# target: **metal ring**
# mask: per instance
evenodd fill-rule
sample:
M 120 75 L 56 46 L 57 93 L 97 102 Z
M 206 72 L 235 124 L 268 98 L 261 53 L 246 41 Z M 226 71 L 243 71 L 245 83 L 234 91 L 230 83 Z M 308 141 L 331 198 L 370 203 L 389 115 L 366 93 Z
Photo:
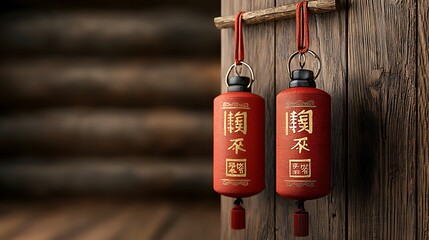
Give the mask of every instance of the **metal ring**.
M 249 83 L 247 87 L 248 88 L 250 88 L 253 83 L 255 78 L 253 70 L 250 65 L 242 61 L 239 63 L 242 64 L 249 69 L 251 76 L 250 82 Z M 230 74 L 233 68 L 237 68 L 237 63 L 236 65 L 235 63 L 231 65 L 228 70 L 224 80 L 227 87 L 229 87 L 228 80 Z M 236 72 L 237 76 L 240 76 L 237 71 Z
M 307 52 L 311 54 L 317 61 L 317 70 L 315 76 L 314 74 L 314 79 L 315 79 L 319 76 L 321 69 L 321 62 L 319 56 L 311 50 L 308 50 Z M 288 60 L 288 67 L 287 65 L 288 72 L 290 77 L 292 77 L 290 67 L 292 59 L 300 52 L 297 51 L 292 54 L 291 55 Z M 305 53 L 304 54 L 301 55 L 304 55 Z

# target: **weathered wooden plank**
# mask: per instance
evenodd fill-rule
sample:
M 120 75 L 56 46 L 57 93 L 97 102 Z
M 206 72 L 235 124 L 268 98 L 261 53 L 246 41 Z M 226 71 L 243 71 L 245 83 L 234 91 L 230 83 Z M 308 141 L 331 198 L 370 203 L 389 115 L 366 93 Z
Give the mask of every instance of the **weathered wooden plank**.
M 0 63 L 0 107 L 12 110 L 19 108 L 32 108 L 70 106 L 140 106 L 173 106 L 189 108 L 201 107 L 210 108 L 213 99 L 219 90 L 219 73 L 220 65 L 218 60 L 183 61 L 179 62 L 172 60 L 143 61 L 133 60 L 110 61 L 89 59 L 67 60 L 56 58 L 48 58 L 39 60 L 17 60 Z
M 347 102 L 346 89 L 347 58 L 346 39 L 346 16 L 344 10 L 320 15 L 310 15 L 309 19 L 310 35 L 310 49 L 317 53 L 321 58 L 322 64 L 321 74 L 316 81 L 317 87 L 324 90 L 332 96 L 332 122 L 331 127 L 332 135 L 332 194 L 317 200 L 312 200 L 305 203 L 306 208 L 310 215 L 310 235 L 305 239 L 346 239 L 346 185 L 346 167 L 347 115 L 346 106 Z M 287 70 L 287 60 L 290 54 L 296 51 L 295 42 L 295 20 L 289 20 L 276 23 L 276 93 L 280 92 L 287 88 L 290 79 Z M 276 239 L 293 239 L 293 213 L 296 209 L 294 201 L 277 196 L 276 201 Z M 314 69 L 314 60 L 308 56 L 306 68 Z M 275 3 L 281 5 L 296 2 L 292 0 L 282 0 Z M 341 0 L 339 8 L 343 7 L 346 2 Z M 291 69 L 299 68 L 294 62 Z
M 348 145 L 349 149 L 348 180 L 348 239 L 416 239 L 416 201 L 416 120 L 416 40 L 416 1 L 409 0 L 401 1 L 386 0 L 378 1 L 367 1 L 349 0 L 348 41 L 349 78 L 348 87 Z
M 244 28 L 244 33 L 245 61 L 249 63 L 255 71 L 256 76 L 256 80 L 253 86 L 253 92 L 263 97 L 266 102 L 266 110 L 265 114 L 266 118 L 266 141 L 265 148 L 266 154 L 265 163 L 265 182 L 266 186 L 265 191 L 253 197 L 244 199 L 244 206 L 247 210 L 246 215 L 246 229 L 237 231 L 230 228 L 230 211 L 233 205 L 233 198 L 222 197 L 221 230 L 221 239 L 239 239 L 256 240 L 265 239 L 270 240 L 275 238 L 274 229 L 274 210 L 275 188 L 274 182 L 275 158 L 275 144 L 274 140 L 275 136 L 275 104 L 274 59 L 274 23 L 267 23 Z M 260 9 L 274 6 L 274 0 L 249 1 L 229 0 L 222 0 L 221 4 L 222 8 L 222 15 L 232 15 L 241 10 L 249 10 Z M 233 30 L 222 30 L 221 36 L 222 48 L 222 76 L 233 62 Z
M 0 51 L 4 54 L 11 54 L 15 56 L 19 54 L 55 54 L 82 55 L 97 54 L 112 55 L 152 55 L 187 55 L 191 56 L 200 55 L 209 55 L 216 56 L 219 50 L 219 33 L 213 26 L 210 18 L 198 14 L 175 10 L 162 9 L 158 11 L 131 12 L 111 11 L 57 11 L 41 12 L 21 11 L 2 14 L 0 21 Z
M 113 110 L 50 110 L 3 116 L 0 120 L 0 146 L 2 155 L 9 154 L 69 155 L 126 155 L 151 154 L 198 155 L 205 154 L 210 151 L 212 147 L 211 143 L 212 133 L 211 127 L 212 121 L 210 113 L 201 113 L 169 110 L 147 111 Z
M 429 28 L 429 2 L 424 0 L 418 0 L 418 20 L 417 18 L 418 25 L 417 35 L 418 41 L 418 73 L 417 77 L 418 97 L 417 139 L 418 143 L 417 162 L 417 196 L 418 200 L 417 211 L 417 240 L 429 239 L 429 50 L 429 35 L 427 32 Z
M 194 196 L 214 196 L 211 186 L 211 159 L 202 159 L 198 162 L 176 162 L 172 160 L 155 162 L 144 162 L 144 158 L 139 162 L 126 161 L 126 158 L 121 161 L 117 159 L 103 158 L 96 159 L 92 158 L 83 159 L 65 159 L 61 161 L 54 161 L 49 163 L 35 159 L 22 162 L 10 160 L 9 163 L 2 164 L 0 170 L 0 188 L 2 197 L 25 196 L 48 196 L 53 194 L 69 196 L 74 195 L 109 195 L 118 194 L 125 195 L 160 196 L 183 195 L 190 194 Z

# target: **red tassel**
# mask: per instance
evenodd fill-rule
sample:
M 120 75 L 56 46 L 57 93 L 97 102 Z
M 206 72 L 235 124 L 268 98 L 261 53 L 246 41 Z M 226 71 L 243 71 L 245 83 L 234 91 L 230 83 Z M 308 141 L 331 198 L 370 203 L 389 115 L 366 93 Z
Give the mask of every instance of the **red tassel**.
M 234 229 L 245 229 L 245 209 L 240 205 L 235 205 L 233 209 L 231 211 L 231 228 Z
M 309 235 L 309 216 L 308 212 L 303 209 L 298 209 L 294 214 L 294 236 L 299 237 L 304 237 Z

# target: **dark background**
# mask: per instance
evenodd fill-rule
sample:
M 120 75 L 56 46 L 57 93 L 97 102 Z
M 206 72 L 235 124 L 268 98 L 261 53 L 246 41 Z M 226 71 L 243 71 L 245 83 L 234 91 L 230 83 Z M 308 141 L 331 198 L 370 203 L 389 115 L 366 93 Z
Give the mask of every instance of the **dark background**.
M 211 153 L 212 149 L 211 110 L 212 99 L 220 92 L 220 32 L 214 28 L 212 19 L 219 14 L 220 5 L 219 1 L 173 0 L 151 1 L 76 0 L 72 1 L 38 0 L 9 0 L 1 2 L 0 38 L 0 239 L 219 239 L 219 201 L 211 186 Z

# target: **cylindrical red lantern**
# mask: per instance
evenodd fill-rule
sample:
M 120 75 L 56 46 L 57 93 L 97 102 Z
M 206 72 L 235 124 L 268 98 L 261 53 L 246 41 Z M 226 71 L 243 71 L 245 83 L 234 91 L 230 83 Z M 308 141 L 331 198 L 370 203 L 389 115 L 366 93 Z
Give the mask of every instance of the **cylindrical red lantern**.
M 315 80 L 319 75 L 321 68 L 320 57 L 309 49 L 308 5 L 308 1 L 301 1 L 296 4 L 296 45 L 297 51 L 290 56 L 288 62 L 288 70 L 291 80 L 289 84 L 289 88 L 278 94 L 277 99 L 276 118 L 277 122 L 276 137 L 276 190 L 278 194 L 284 197 L 296 200 L 297 209 L 294 214 L 294 236 L 302 237 L 309 235 L 309 215 L 304 206 L 304 201 L 326 196 L 331 190 L 331 104 L 330 95 L 322 90 L 316 88 Z M 304 69 L 306 61 L 306 53 L 310 53 L 317 61 L 317 71 L 315 75 L 312 70 Z M 300 69 L 290 72 L 291 60 L 299 54 Z
M 297 200 L 298 210 L 294 213 L 295 225 L 294 230 L 296 236 L 307 236 L 309 216 L 304 207 L 304 201 L 319 198 L 328 194 L 331 190 L 331 110 L 330 95 L 322 90 L 317 89 L 312 71 L 305 69 L 299 69 L 292 72 L 289 88 L 281 92 L 277 97 L 277 101 L 276 118 L 277 122 L 276 147 L 276 190 L 278 194 L 286 198 Z
M 265 185 L 264 175 L 265 171 L 264 167 L 265 157 L 264 124 L 265 104 L 263 98 L 250 92 L 251 80 L 247 77 L 239 76 L 235 76 L 227 79 L 228 87 L 228 92 L 220 95 L 214 99 L 213 118 L 213 124 L 214 128 L 213 133 L 214 140 L 213 159 L 213 186 L 215 191 L 223 195 L 236 198 L 232 211 L 231 220 L 231 227 L 234 229 L 241 229 L 245 228 L 245 220 L 244 209 L 241 205 L 242 201 L 241 198 L 254 195 L 260 192 L 264 189 Z

